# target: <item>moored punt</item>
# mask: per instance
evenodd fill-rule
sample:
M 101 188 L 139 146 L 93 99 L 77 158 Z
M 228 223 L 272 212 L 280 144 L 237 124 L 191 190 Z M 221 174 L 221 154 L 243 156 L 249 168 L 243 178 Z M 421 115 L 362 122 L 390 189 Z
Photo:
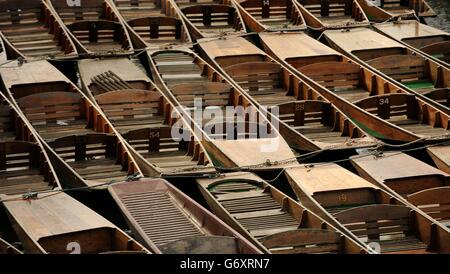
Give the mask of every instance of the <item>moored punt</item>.
M 386 140 L 406 142 L 423 138 L 448 138 L 449 132 L 449 116 L 421 98 L 409 93 L 399 85 L 370 70 L 305 34 L 301 33 L 261 33 L 259 36 L 263 46 L 266 51 L 304 79 L 309 78 L 308 82 L 316 88 L 328 100 L 343 110 L 360 126 L 378 138 Z
M 355 148 L 375 145 L 374 140 L 365 133 L 342 112 L 327 101 L 311 87 L 271 58 L 261 50 L 243 38 L 234 38 L 199 43 L 200 50 L 212 63 L 230 77 L 245 96 L 259 107 L 266 107 L 273 112 L 272 118 L 277 120 L 280 128 L 280 132 L 291 147 L 303 151 L 313 151 L 321 149 L 355 149 Z M 279 115 L 274 114 L 278 110 Z
M 47 154 L 33 132 L 29 127 L 20 114 L 4 95 L 0 92 L 0 97 L 2 100 L 2 124 L 1 124 L 3 131 L 0 135 L 0 194 L 11 195 L 18 195 L 33 192 L 51 190 L 55 188 L 60 188 L 59 180 L 56 176 Z M 29 141 L 20 141 L 22 140 L 31 140 Z
M 256 254 L 261 253 L 256 247 L 229 226 L 179 190 L 162 179 L 143 179 L 130 183 L 120 183 L 111 185 L 108 189 L 114 199 L 119 206 L 133 233 L 146 247 L 155 253 L 176 254 Z
M 43 141 L 43 145 L 47 152 L 60 178 L 64 178 L 64 187 L 83 186 L 93 186 L 112 180 L 121 181 L 127 179 L 127 175 L 140 174 L 140 170 L 129 153 L 127 147 L 117 137 L 110 134 L 96 133 L 93 123 L 93 115 L 102 112 L 66 77 L 58 70 L 46 61 L 34 61 L 19 66 L 16 62 L 0 69 L 0 73 L 9 96 L 14 102 L 32 128 L 34 129 Z M 47 72 L 43 75 L 41 71 Z
M 423 55 L 419 52 L 377 32 L 368 28 L 356 28 L 348 31 L 328 30 L 324 32 L 324 37 L 330 46 L 370 69 L 378 72 L 388 79 L 394 80 L 404 88 L 412 93 L 419 94 L 439 89 L 448 89 L 450 85 L 450 70 L 446 67 Z M 449 108 L 438 104 L 435 105 L 450 114 Z
M 390 152 L 375 158 L 371 156 L 365 157 L 355 157 L 351 161 L 359 174 L 367 180 L 375 184 L 384 186 L 389 190 L 396 193 L 428 214 L 435 219 L 450 227 L 450 212 L 449 208 L 450 202 L 449 190 L 450 186 L 450 175 L 416 159 L 406 154 L 402 153 Z
M 198 185 L 209 206 L 215 214 L 239 232 L 266 253 L 284 254 L 313 253 L 339 253 L 343 254 L 356 253 L 367 253 L 366 249 L 356 242 L 340 232 L 313 213 L 254 174 L 245 172 L 226 173 L 222 177 L 210 179 L 197 179 Z
M 295 0 L 273 0 L 269 1 L 257 0 L 240 0 L 234 1 L 246 25 L 251 31 L 256 32 L 278 30 L 297 31 L 306 29 L 305 21 L 298 5 Z
M 78 61 L 78 69 L 84 90 L 93 98 L 104 114 L 99 113 L 96 117 L 94 123 L 103 131 L 108 132 L 115 131 L 126 140 L 131 152 L 145 175 L 152 176 L 164 174 L 182 174 L 215 172 L 212 162 L 201 143 L 183 119 L 177 120 L 173 115 L 174 107 L 158 88 L 154 85 L 143 71 L 130 60 L 126 58 L 100 59 L 86 59 Z M 177 121 L 184 125 L 183 130 L 189 131 L 189 139 L 178 140 L 172 135 Z
M 204 38 L 218 37 L 224 35 L 237 35 L 246 33 L 246 27 L 233 1 L 226 0 L 212 1 L 192 1 L 188 2 L 175 0 L 175 1 L 168 0 L 167 3 L 171 5 L 175 4 L 185 22 L 193 40 L 196 40 Z
M 434 11 L 425 0 L 361 0 L 357 0 L 360 5 L 371 21 L 378 19 L 383 18 L 383 21 L 389 19 L 393 17 L 412 18 L 420 17 L 421 19 L 425 17 L 434 17 L 437 15 Z
M 77 45 L 80 55 L 84 54 L 95 55 L 125 55 L 133 53 L 133 47 L 127 29 L 120 19 L 118 14 L 112 3 L 108 0 L 97 0 L 83 1 L 80 6 L 76 6 L 76 2 L 71 6 L 70 1 L 62 0 L 47 0 L 62 20 L 67 28 L 71 33 L 72 38 Z
M 71 253 L 92 254 L 137 253 L 151 253 L 111 223 L 67 194 L 59 192 L 55 193 L 40 194 L 35 198 L 25 200 L 20 197 L 17 199 L 12 199 L 8 196 L 2 196 L 3 204 L 13 225 L 14 230 L 21 241 L 23 245 L 25 253 L 40 254 L 67 254 Z
M 285 141 L 279 134 L 277 130 L 255 106 L 232 85 L 229 81 L 192 51 L 191 50 L 174 50 L 148 51 L 148 59 L 155 82 L 172 102 L 176 107 L 181 107 L 180 111 L 192 125 L 195 132 L 201 132 L 202 143 L 209 153 L 214 162 L 224 167 L 238 167 L 249 166 L 260 169 L 278 169 L 285 160 L 295 160 L 294 154 Z
M 318 164 L 305 166 L 289 168 L 285 171 L 290 184 L 304 206 L 331 223 L 348 235 L 366 244 L 379 243 L 381 253 L 401 253 L 405 254 L 418 253 L 450 253 L 450 232 L 444 227 L 407 203 L 379 187 L 372 184 L 351 172 L 335 164 Z
M 377 30 L 393 39 L 397 40 L 422 52 L 433 58 L 444 65 L 448 67 L 450 59 L 450 34 L 446 32 L 413 20 L 408 20 L 404 21 L 375 25 Z
M 77 56 L 77 50 L 74 44 L 71 40 L 64 26 L 60 24 L 58 17 L 45 1 L 39 0 L 8 0 L 0 2 L 0 36 L 3 41 L 5 53 L 9 59 L 15 59 L 20 57 L 29 59 L 46 57 L 49 58 L 73 58 Z
M 22 252 L 15 247 L 4 240 L 0 238 L 0 254 L 23 254 Z
M 449 174 L 450 174 L 450 147 L 447 143 L 447 145 L 441 146 L 436 146 L 427 148 L 428 153 L 431 157 L 438 168 L 443 171 Z
M 345 28 L 358 26 L 369 25 L 370 23 L 367 17 L 356 0 L 336 0 L 332 1 L 312 0 L 297 0 L 300 5 L 300 9 L 307 25 L 315 30 L 320 30 L 338 28 Z
M 174 7 L 173 3 L 168 0 L 161 1 L 149 0 L 114 0 L 115 5 L 120 15 L 127 24 L 129 31 L 130 37 L 136 50 L 152 46 L 161 46 L 173 44 L 187 43 L 191 42 L 191 38 L 185 24 L 182 20 L 179 13 L 178 8 Z

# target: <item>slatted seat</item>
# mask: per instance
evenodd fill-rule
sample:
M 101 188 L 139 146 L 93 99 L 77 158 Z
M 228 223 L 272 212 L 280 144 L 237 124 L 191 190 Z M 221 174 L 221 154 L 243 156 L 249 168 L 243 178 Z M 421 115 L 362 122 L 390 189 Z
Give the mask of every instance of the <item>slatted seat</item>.
M 442 42 L 438 42 L 427 45 L 420 48 L 419 48 L 421 51 L 441 60 L 447 63 L 450 63 L 450 41 L 440 41 Z
M 86 132 L 92 132 L 92 130 L 87 128 L 87 122 L 85 116 L 84 104 L 83 99 L 80 94 L 69 92 L 43 92 L 22 97 L 16 100 L 19 106 L 27 118 L 45 140 L 51 140 L 64 136 Z
M 450 228 L 450 187 L 439 187 L 435 188 L 427 189 L 408 195 L 407 200 L 412 204 L 416 206 L 431 217 L 436 220 L 442 223 L 446 226 Z
M 0 142 L 0 194 L 6 194 L 10 195 L 17 194 L 21 194 L 32 191 L 42 191 L 54 188 L 53 179 L 50 175 L 50 170 L 41 151 L 39 146 L 36 144 L 20 141 L 14 141 L 12 142 Z
M 16 54 L 11 51 L 18 51 L 18 53 L 28 57 L 38 57 L 51 56 L 60 57 L 69 54 L 74 54 L 75 52 L 68 38 L 62 30 L 56 18 L 50 11 L 48 7 L 44 2 L 36 1 L 22 2 L 19 9 L 14 1 L 3 1 L 0 5 L 0 29 L 14 48 L 8 52 L 13 58 L 17 58 Z
M 446 88 L 444 89 L 437 89 L 423 93 L 423 95 L 443 105 L 450 107 L 450 89 Z
M 413 89 L 427 89 L 434 88 L 434 84 L 427 72 L 427 61 L 420 56 L 406 55 L 390 55 L 386 56 L 377 58 L 367 61 L 367 65 L 368 64 L 377 69 L 381 71 L 385 74 L 394 79 L 403 83 Z
M 229 105 L 230 101 L 230 90 L 231 88 L 228 84 L 219 82 L 205 82 L 201 83 L 188 83 L 175 85 L 171 87 L 171 91 L 177 99 L 181 105 L 189 107 L 194 107 L 194 100 L 202 100 L 203 107 L 213 106 L 222 107 Z
M 352 14 L 353 0 L 336 0 L 332 1 L 324 0 L 299 0 L 299 3 L 315 16 L 322 19 L 322 17 L 330 17 L 351 16 Z
M 202 31 L 202 33 L 211 33 L 212 35 L 216 35 L 220 32 L 230 32 L 235 30 L 239 30 L 240 27 L 239 22 L 239 18 L 237 14 L 235 9 L 231 6 L 227 5 L 218 5 L 220 4 L 208 5 L 205 4 L 201 5 L 190 6 L 182 9 L 182 11 L 193 25 Z
M 350 101 L 355 101 L 370 96 L 368 92 L 361 89 L 363 86 L 363 81 L 361 78 L 361 71 L 360 66 L 351 63 L 337 62 L 324 62 L 312 64 L 297 69 L 311 78 L 318 83 L 330 90 L 333 91 L 342 97 Z
M 119 11 L 126 21 L 133 19 L 146 17 L 151 16 L 157 16 L 161 14 L 161 10 L 160 3 L 154 0 L 114 0 L 114 2 Z
M 77 21 L 90 20 L 97 20 L 106 18 L 105 10 L 106 6 L 105 5 L 104 0 L 96 0 L 82 1 L 82 4 L 79 6 L 74 5 L 70 6 L 66 0 L 50 0 L 53 6 L 65 24 L 70 24 Z
M 176 3 L 178 7 L 180 7 L 181 10 L 182 8 L 194 5 L 205 4 L 220 4 L 221 2 L 221 0 L 175 0 Z
M 151 17 L 139 18 L 128 21 L 128 23 L 139 36 L 145 40 L 148 44 L 159 43 L 172 43 L 181 42 L 182 34 L 182 21 L 176 18 L 167 16 L 159 16 L 157 17 Z
M 293 6 L 292 1 L 284 0 L 265 1 L 251 0 L 247 0 L 240 3 L 243 8 L 259 22 L 272 28 L 287 28 L 302 24 L 303 22 L 295 6 Z
M 68 28 L 81 43 L 89 50 L 94 52 L 99 51 L 112 51 L 116 50 L 129 49 L 129 44 L 123 26 L 118 22 L 102 20 L 96 21 L 77 21 L 67 26 Z
M 235 81 L 257 101 L 264 106 L 271 106 L 286 102 L 295 101 L 295 97 L 288 95 L 288 93 L 285 89 L 282 82 L 281 68 L 278 64 L 265 62 L 249 62 L 230 66 L 225 69 L 226 73 L 232 77 Z
M 122 166 L 117 157 L 118 152 L 117 141 L 117 137 L 104 134 L 87 134 L 83 135 L 73 135 L 57 139 L 48 143 L 60 157 L 73 168 L 75 172 L 79 174 L 84 179 L 88 181 L 92 181 L 99 183 L 114 181 L 124 181 L 128 175 L 126 166 Z
M 414 223 L 412 222 L 412 218 L 409 208 L 401 205 L 377 204 L 351 208 L 340 212 L 334 215 L 337 220 L 359 238 L 365 242 L 378 242 L 381 246 L 381 253 L 400 253 L 405 252 L 424 253 L 428 253 L 427 249 L 428 247 L 415 233 Z
M 162 100 L 161 95 L 157 92 L 142 90 L 126 89 L 128 90 L 119 90 L 107 92 L 100 95 L 94 96 L 97 102 L 107 117 L 119 132 L 124 133 L 133 130 L 146 127 L 159 127 L 164 121 L 161 111 Z

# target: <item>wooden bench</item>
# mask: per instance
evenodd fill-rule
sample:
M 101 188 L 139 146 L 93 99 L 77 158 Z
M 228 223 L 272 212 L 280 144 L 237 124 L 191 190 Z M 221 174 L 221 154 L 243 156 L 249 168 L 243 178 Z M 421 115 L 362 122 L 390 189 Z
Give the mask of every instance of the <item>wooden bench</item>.
M 162 97 L 158 92 L 143 90 L 128 89 L 126 90 L 121 90 L 111 91 L 95 96 L 97 102 L 107 117 L 121 133 L 143 127 L 151 127 L 160 126 L 164 121 L 162 106 Z
M 124 149 L 118 141 L 116 136 L 104 134 L 86 134 L 82 135 L 74 135 L 60 138 L 48 143 L 59 156 L 71 166 L 74 171 L 80 175 L 83 179 L 100 183 L 112 181 L 122 181 L 126 179 L 127 175 L 133 174 L 133 166 L 128 158 Z
M 376 204 L 356 207 L 336 213 L 334 217 L 355 235 L 366 243 L 375 242 L 381 244 L 381 253 L 400 253 L 404 252 L 427 253 L 428 245 L 421 241 L 420 236 L 416 234 L 415 221 L 410 208 L 402 205 Z
M 63 21 L 67 24 L 72 23 L 76 21 L 105 19 L 106 16 L 105 11 L 106 5 L 104 0 L 96 0 L 82 1 L 81 6 L 69 6 L 66 0 L 50 0 L 53 6 Z
M 319 17 L 338 16 L 347 16 L 352 15 L 353 0 L 299 0 L 299 3 L 307 9 L 311 13 L 315 16 Z
M 214 106 L 222 107 L 230 105 L 231 88 L 228 84 L 220 82 L 203 82 L 199 83 L 188 83 L 178 84 L 171 87 L 171 91 L 180 103 L 182 105 L 188 107 L 193 107 L 194 105 L 195 99 L 201 99 L 202 101 L 203 107 Z
M 217 4 L 211 5 L 201 4 L 203 5 L 196 5 L 187 7 L 182 9 L 183 14 L 184 13 L 191 23 L 198 27 L 204 28 L 215 27 L 234 27 L 236 19 L 236 10 L 232 6 L 226 5 L 221 5 Z
M 164 16 L 160 16 L 158 17 L 151 17 L 139 18 L 132 20 L 128 21 L 128 23 L 139 36 L 143 38 L 146 42 L 151 43 L 154 41 L 159 39 L 167 42 L 172 40 L 173 41 L 179 41 L 182 37 L 182 20 L 172 17 Z
M 410 119 L 417 120 L 421 118 L 421 110 L 419 107 L 417 100 L 414 95 L 410 94 L 385 94 L 381 95 L 373 96 L 358 101 L 354 104 L 360 107 L 371 113 L 376 115 L 383 119 L 389 119 L 394 116 L 401 116 L 406 115 L 406 117 Z
M 55 139 L 66 135 L 77 134 L 92 131 L 87 128 L 86 111 L 84 105 L 84 100 L 80 94 L 69 92 L 44 92 L 22 97 L 17 100 L 19 106 L 27 118 L 45 140 Z
M 13 141 L 11 142 L 0 142 L 0 194 L 22 194 L 31 191 L 42 191 L 51 189 L 57 186 L 50 168 L 41 149 L 37 144 L 23 141 Z
M 450 41 L 441 41 L 443 42 L 439 42 L 428 45 L 420 48 L 420 52 L 421 51 L 430 55 L 445 62 L 449 63 L 450 61 Z
M 423 95 L 443 105 L 450 107 L 450 90 L 449 88 L 445 88 L 443 89 L 437 89 L 433 90 L 423 93 Z
M 438 187 L 424 190 L 411 194 L 407 196 L 407 200 L 412 204 L 416 206 L 431 217 L 436 220 L 441 222 L 448 227 L 450 227 L 450 186 L 444 187 Z

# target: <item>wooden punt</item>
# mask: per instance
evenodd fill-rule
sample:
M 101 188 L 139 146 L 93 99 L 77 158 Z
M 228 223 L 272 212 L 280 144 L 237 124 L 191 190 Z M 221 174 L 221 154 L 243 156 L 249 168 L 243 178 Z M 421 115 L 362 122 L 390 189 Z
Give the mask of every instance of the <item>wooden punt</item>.
M 111 185 L 108 189 L 114 199 L 119 206 L 135 237 L 154 253 L 177 254 L 257 254 L 262 253 L 256 247 L 229 226 L 185 194 L 164 180 L 160 179 L 142 179 L 136 182 L 128 183 L 120 183 Z
M 331 102 L 343 110 L 361 127 L 378 138 L 386 140 L 407 141 L 416 140 L 420 138 L 427 138 L 444 137 L 449 134 L 449 116 L 432 105 L 432 99 L 427 100 L 409 93 L 400 86 L 384 78 L 307 35 L 302 33 L 261 33 L 259 36 L 264 50 L 277 59 L 304 79 L 309 78 L 311 84 L 325 97 Z M 370 118 L 375 115 L 378 119 Z
M 448 145 L 431 147 L 427 148 L 428 153 L 431 157 L 438 168 L 443 171 L 449 174 L 450 174 L 450 146 L 447 144 Z
M 367 252 L 363 246 L 343 234 L 319 217 L 254 174 L 246 172 L 238 172 L 234 173 L 228 173 L 218 178 L 208 179 L 197 179 L 198 186 L 212 211 L 223 220 L 266 253 L 283 254 L 318 253 L 336 253 L 340 254 L 361 253 Z
M 25 253 L 38 254 L 68 254 L 73 252 L 77 252 L 77 245 L 81 254 L 150 253 L 147 249 L 131 238 L 113 224 L 102 217 L 67 194 L 59 192 L 60 193 L 53 193 L 41 194 L 35 199 L 23 200 L 22 198 L 5 200 L 3 196 L 3 204 L 13 225 L 15 231 L 24 246 Z
M 69 79 L 47 61 L 34 61 L 20 66 L 16 63 L 0 68 L 0 73 L 9 96 L 14 102 L 32 128 L 37 132 L 44 142 L 43 144 L 60 178 L 64 178 L 64 187 L 83 186 L 92 186 L 113 180 L 125 180 L 127 176 L 141 172 L 129 153 L 128 149 L 119 138 L 110 134 L 97 133 L 93 121 L 94 113 L 101 112 Z M 40 72 L 45 70 L 45 74 Z
M 46 1 L 40 0 L 5 0 L 0 3 L 0 36 L 4 43 L 5 51 L 9 59 L 16 59 L 20 57 L 29 59 L 38 58 L 73 58 L 77 57 L 77 50 L 69 35 L 64 27 L 58 19 L 58 17 L 48 5 Z
M 0 254 L 6 254 L 10 255 L 13 254 L 17 255 L 19 254 L 23 254 L 22 252 L 12 245 L 4 240 L 0 238 Z
M 60 188 L 59 179 L 55 176 L 55 172 L 47 154 L 39 142 L 34 133 L 24 121 L 23 117 L 1 92 L 0 97 L 2 101 L 1 108 L 2 131 L 0 134 L 0 194 L 9 195 L 18 195 L 33 192 L 51 190 L 55 188 Z M 23 141 L 21 140 L 31 140 L 29 141 Z
M 131 42 L 127 29 L 121 20 L 113 4 L 108 0 L 93 0 L 85 1 L 79 6 L 74 5 L 70 6 L 66 0 L 46 0 L 52 8 L 60 17 L 71 34 L 72 39 L 74 40 L 80 53 L 86 55 L 124 55 L 133 53 L 134 49 Z
M 450 227 L 450 197 L 449 193 L 450 183 L 450 175 L 412 157 L 403 153 L 392 152 L 383 154 L 381 157 L 363 157 L 353 158 L 351 161 L 354 166 L 362 177 L 375 184 L 387 186 L 386 188 L 396 193 L 410 202 L 426 213 L 431 217 L 449 227 Z
M 298 4 L 295 0 L 273 0 L 269 1 L 253 0 L 236 0 L 235 3 L 248 29 L 254 32 L 269 31 L 279 30 L 294 31 L 302 30 L 306 29 L 305 19 L 303 17 Z
M 419 94 L 439 89 L 448 89 L 450 84 L 450 70 L 446 67 L 423 55 L 418 51 L 408 47 L 394 40 L 368 28 L 356 28 L 348 31 L 328 30 L 324 32 L 324 36 L 329 45 L 350 58 L 372 70 L 379 72 L 382 76 L 395 81 L 405 89 L 412 93 Z M 449 114 L 449 108 L 436 103 L 435 105 Z
M 286 142 L 279 134 L 277 130 L 255 106 L 232 85 L 229 81 L 192 51 L 191 50 L 164 50 L 148 51 L 148 60 L 155 82 L 173 103 L 181 108 L 180 112 L 189 120 L 195 131 L 201 133 L 201 140 L 214 162 L 223 167 L 235 167 L 250 166 L 263 169 L 277 169 L 281 167 L 280 163 L 288 159 L 295 159 L 294 154 Z M 247 114 L 248 119 L 236 114 L 240 109 Z M 196 100 L 202 100 L 200 106 L 196 105 Z
M 170 0 L 165 1 L 170 5 L 175 5 L 186 24 L 191 36 L 194 41 L 204 38 L 218 37 L 228 35 L 240 35 L 246 33 L 246 27 L 237 9 L 234 1 L 228 0 L 187 1 Z
M 176 111 L 173 105 L 151 81 L 143 71 L 130 60 L 126 58 L 115 59 L 86 59 L 78 61 L 78 69 L 84 90 L 93 98 L 104 114 L 97 114 L 94 123 L 105 132 L 116 132 L 125 139 L 133 156 L 144 174 L 148 176 L 158 176 L 162 174 L 169 174 L 186 175 L 196 173 L 208 173 L 215 172 L 212 162 L 198 138 L 190 129 L 189 125 L 181 118 L 172 117 L 172 111 Z M 189 140 L 179 140 L 171 136 L 178 122 L 184 125 L 183 129 L 189 132 Z
M 149 0 L 114 0 L 115 5 L 120 15 L 126 23 L 128 27 L 129 33 L 135 49 L 141 49 L 152 46 L 163 46 L 175 44 L 190 43 L 191 39 L 189 32 L 179 13 L 178 9 L 168 0 L 161 1 Z
M 363 9 L 370 21 L 384 21 L 394 17 L 410 18 L 413 19 L 417 16 L 421 19 L 428 17 L 434 17 L 437 15 L 434 11 L 425 0 L 356 0 L 360 5 Z
M 316 0 L 298 0 L 301 12 L 307 25 L 314 30 L 345 28 L 368 25 L 370 24 L 369 20 L 359 4 L 357 0 L 334 0 L 330 1 Z
M 374 140 L 364 132 L 343 113 L 327 101 L 310 86 L 282 66 L 244 38 L 239 37 L 230 39 L 205 42 L 199 44 L 200 49 L 210 62 L 227 74 L 245 96 L 255 103 L 259 108 L 266 107 L 272 111 L 278 108 L 279 112 L 278 118 L 272 115 L 272 119 L 278 120 L 279 130 L 291 147 L 303 151 L 314 151 L 320 149 L 352 149 L 374 145 Z
M 450 34 L 446 32 L 413 20 L 403 21 L 383 24 L 375 25 L 375 29 L 388 36 L 393 39 L 394 39 L 423 53 L 444 65 L 444 66 L 449 67 L 450 59 Z
M 289 182 L 303 205 L 334 225 L 350 236 L 366 244 L 379 243 L 381 253 L 399 253 L 406 254 L 429 253 L 450 253 L 450 233 L 445 227 L 425 215 L 419 210 L 379 187 L 372 184 L 351 172 L 335 164 L 315 165 L 288 168 L 285 172 Z

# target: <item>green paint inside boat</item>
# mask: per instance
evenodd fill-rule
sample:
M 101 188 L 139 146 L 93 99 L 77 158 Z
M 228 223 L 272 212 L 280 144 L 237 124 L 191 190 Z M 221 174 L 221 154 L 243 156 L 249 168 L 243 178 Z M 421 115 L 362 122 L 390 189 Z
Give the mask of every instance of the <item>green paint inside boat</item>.
M 439 59 L 441 59 L 445 58 L 445 55 L 443 54 L 436 53 L 438 54 L 432 54 L 433 57 Z
M 376 138 L 381 139 L 390 139 L 388 138 L 382 134 L 374 130 L 373 130 L 365 125 L 365 124 L 353 119 L 349 119 L 365 132 Z
M 411 89 L 415 90 L 426 89 L 434 88 L 434 84 L 430 82 L 425 80 L 426 81 L 417 81 L 408 83 L 404 83 L 404 85 Z

